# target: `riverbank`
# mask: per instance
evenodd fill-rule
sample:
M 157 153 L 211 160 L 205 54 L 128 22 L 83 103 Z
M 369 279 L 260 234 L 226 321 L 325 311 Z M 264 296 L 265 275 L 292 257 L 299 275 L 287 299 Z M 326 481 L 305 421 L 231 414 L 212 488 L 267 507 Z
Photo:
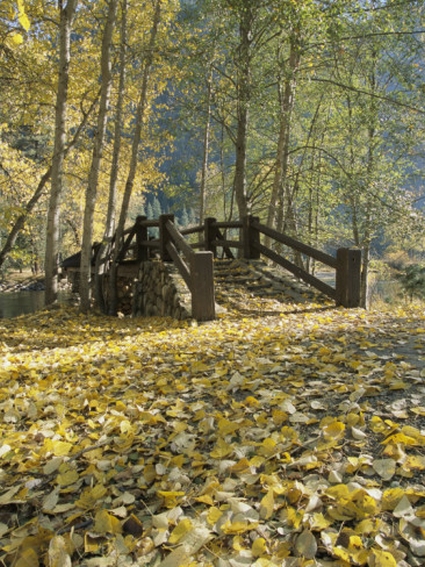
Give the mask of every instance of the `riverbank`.
M 0 319 L 7 319 L 16 317 L 20 315 L 26 315 L 40 310 L 44 308 L 44 275 L 42 274 L 36 276 L 28 272 L 22 272 L 10 273 L 0 284 Z M 67 302 L 71 297 L 71 285 L 64 279 L 60 281 L 59 292 L 59 303 Z
M 3 293 L 14 292 L 23 290 L 26 291 L 40 291 L 44 290 L 44 274 L 39 274 L 35 275 L 29 270 L 19 272 L 9 272 L 0 282 L 0 292 Z

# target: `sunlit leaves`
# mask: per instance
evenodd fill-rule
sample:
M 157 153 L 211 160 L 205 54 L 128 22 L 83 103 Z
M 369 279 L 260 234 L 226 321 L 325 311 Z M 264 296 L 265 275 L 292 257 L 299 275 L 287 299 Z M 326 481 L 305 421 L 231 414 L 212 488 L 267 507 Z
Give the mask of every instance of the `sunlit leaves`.
M 110 565 L 110 556 L 127 564 L 190 565 L 321 565 L 390 566 L 423 560 L 425 524 L 423 473 L 425 469 L 421 382 L 424 315 L 414 312 L 382 313 L 336 310 L 293 314 L 283 317 L 240 320 L 234 315 L 203 325 L 156 319 L 112 320 L 58 309 L 14 321 L 1 320 L 0 347 L 3 363 L 0 380 L 1 437 L 0 452 L 0 536 L 2 560 L 7 564 L 40 564 L 47 556 L 52 565 L 102 565 Z M 412 354 L 397 355 L 394 338 L 412 342 Z M 391 389 L 394 381 L 405 383 L 406 389 Z

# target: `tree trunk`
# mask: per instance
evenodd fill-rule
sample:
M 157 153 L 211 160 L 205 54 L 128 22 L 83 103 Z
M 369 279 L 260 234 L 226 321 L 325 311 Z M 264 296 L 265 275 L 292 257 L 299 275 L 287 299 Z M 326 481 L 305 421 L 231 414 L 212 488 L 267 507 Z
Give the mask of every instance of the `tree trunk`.
M 59 39 L 59 57 L 58 86 L 56 102 L 54 149 L 51 176 L 51 191 L 48 211 L 45 258 L 45 304 L 49 305 L 57 301 L 58 289 L 59 247 L 59 227 L 61 199 L 63 192 L 63 168 L 65 155 L 67 103 L 69 78 L 70 50 L 72 24 L 78 0 L 70 0 L 63 6 L 63 0 L 59 1 L 60 16 Z
M 80 311 L 85 313 L 90 309 L 91 299 L 91 277 L 92 245 L 94 214 L 96 201 L 100 168 L 103 152 L 107 118 L 109 107 L 112 77 L 111 76 L 110 48 L 116 16 L 116 11 L 118 0 L 109 0 L 108 14 L 102 41 L 101 70 L 102 83 L 101 88 L 100 105 L 97 126 L 97 131 L 94 140 L 93 155 L 86 193 L 83 227 L 83 238 L 81 254 L 80 277 Z
M 238 73 L 237 82 L 237 123 L 236 144 L 235 171 L 233 184 L 233 188 L 240 218 L 247 216 L 250 208 L 247 192 L 246 170 L 247 158 L 247 142 L 249 118 L 249 111 L 251 96 L 251 53 L 253 17 L 252 5 L 249 2 L 242 11 L 239 29 L 240 42 L 239 47 Z
M 122 0 L 121 13 L 121 31 L 120 46 L 119 69 L 119 82 L 116 109 L 115 118 L 114 137 L 111 168 L 110 175 L 108 205 L 107 216 L 102 244 L 96 257 L 95 276 L 95 294 L 97 305 L 104 314 L 107 310 L 106 301 L 103 293 L 104 285 L 104 277 L 107 270 L 107 261 L 110 254 L 111 240 L 114 234 L 116 217 L 117 183 L 118 178 L 119 162 L 121 151 L 121 140 L 123 124 L 123 115 L 126 75 L 127 33 L 127 13 L 128 5 L 127 0 Z
M 153 63 L 158 29 L 160 21 L 162 0 L 156 0 L 155 9 L 150 38 L 143 73 L 140 96 L 137 108 L 135 129 L 132 146 L 130 165 L 125 187 L 115 238 L 115 247 L 110 269 L 109 286 L 109 296 L 110 300 L 109 311 L 110 315 L 116 315 L 118 307 L 118 302 L 116 286 L 117 280 L 117 258 L 120 251 L 120 246 L 122 242 L 126 219 L 132 193 L 138 162 L 138 154 L 145 111 L 147 103 L 147 93 L 151 69 Z
M 283 222 L 285 202 L 286 201 L 284 193 L 288 191 L 288 178 L 290 141 L 291 119 L 295 103 L 296 81 L 296 75 L 299 68 L 301 56 L 297 38 L 292 34 L 290 42 L 290 51 L 288 63 L 289 68 L 286 72 L 283 63 L 278 86 L 279 90 L 280 110 L 280 123 L 279 134 L 271 198 L 269 204 L 267 222 L 268 226 L 282 228 Z M 290 203 L 286 203 L 287 208 Z
M 212 79 L 212 71 L 210 70 L 207 82 L 207 113 L 204 131 L 202 169 L 201 173 L 200 194 L 199 219 L 200 224 L 202 224 L 204 220 L 206 204 L 207 184 L 208 171 L 209 153 L 210 132 L 211 126 L 211 117 Z

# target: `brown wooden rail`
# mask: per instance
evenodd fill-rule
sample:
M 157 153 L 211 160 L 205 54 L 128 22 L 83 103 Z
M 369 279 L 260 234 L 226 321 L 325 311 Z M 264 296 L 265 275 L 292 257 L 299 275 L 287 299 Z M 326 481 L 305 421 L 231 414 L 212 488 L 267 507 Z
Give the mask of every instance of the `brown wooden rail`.
M 126 232 L 126 237 L 119 257 L 121 262 L 130 255 L 138 261 L 148 260 L 156 251 L 162 260 L 174 262 L 192 293 L 192 306 L 195 310 L 194 317 L 206 320 L 214 316 L 214 291 L 212 267 L 212 257 L 217 257 L 217 250 L 221 248 L 225 257 L 234 258 L 233 249 L 240 249 L 240 255 L 245 259 L 258 259 L 263 255 L 331 298 L 339 305 L 347 307 L 360 307 L 360 289 L 361 251 L 357 249 L 339 248 L 335 256 L 325 253 L 262 224 L 258 217 L 248 216 L 240 221 L 220 222 L 213 218 L 207 218 L 203 225 L 178 230 L 175 225 L 173 215 L 162 215 L 157 221 L 148 220 L 144 217 L 138 217 L 134 226 Z M 270 247 L 265 246 L 262 242 L 262 235 L 275 243 L 282 244 L 335 270 L 335 288 L 327 284 Z M 149 239 L 147 230 L 155 226 L 159 231 L 159 239 Z M 197 242 L 189 244 L 187 237 L 197 235 Z M 227 238 L 227 231 L 233 231 L 235 235 L 232 239 Z M 204 252 L 194 252 L 199 248 Z

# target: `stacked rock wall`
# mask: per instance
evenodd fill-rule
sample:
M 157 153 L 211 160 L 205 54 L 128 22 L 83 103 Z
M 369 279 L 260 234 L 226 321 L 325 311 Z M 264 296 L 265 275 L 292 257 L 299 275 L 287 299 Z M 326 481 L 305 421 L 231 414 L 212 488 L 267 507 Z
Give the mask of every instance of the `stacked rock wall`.
M 191 298 L 190 293 L 179 275 L 173 265 L 165 264 L 159 261 L 153 261 L 141 262 L 139 269 L 138 277 L 135 283 L 133 311 L 133 315 L 146 316 L 168 316 L 177 319 L 185 319 L 190 317 L 190 304 Z
M 118 311 L 125 316 L 152 316 L 171 317 L 181 320 L 191 318 L 191 294 L 177 270 L 172 264 L 166 264 L 158 260 L 151 260 L 129 267 L 124 265 L 120 266 L 117 279 Z M 79 270 L 69 270 L 67 273 L 68 281 L 72 282 L 73 291 L 79 292 Z M 108 290 L 108 276 L 104 276 L 103 289 Z

